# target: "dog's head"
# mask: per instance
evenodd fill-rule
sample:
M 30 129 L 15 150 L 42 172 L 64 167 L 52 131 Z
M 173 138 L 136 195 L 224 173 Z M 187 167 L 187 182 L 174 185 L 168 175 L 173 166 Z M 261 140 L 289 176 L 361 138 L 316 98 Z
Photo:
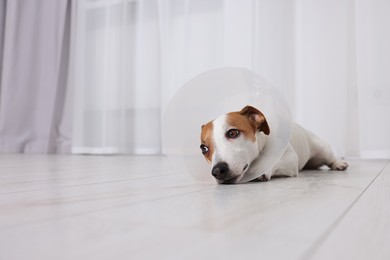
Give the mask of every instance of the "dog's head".
M 201 137 L 201 151 L 205 158 L 211 165 L 211 173 L 216 179 L 218 183 L 236 183 L 241 179 L 248 169 L 250 165 L 259 155 L 264 144 L 258 143 L 264 141 L 264 137 L 261 141 L 261 136 L 268 135 L 270 131 L 268 124 L 263 114 L 255 108 L 250 106 L 245 106 L 241 111 L 228 113 L 202 126 Z

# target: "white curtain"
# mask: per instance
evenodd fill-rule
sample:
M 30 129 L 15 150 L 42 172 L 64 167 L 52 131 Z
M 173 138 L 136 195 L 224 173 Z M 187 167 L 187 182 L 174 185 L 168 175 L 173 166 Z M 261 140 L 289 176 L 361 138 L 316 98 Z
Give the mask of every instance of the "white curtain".
M 160 125 L 162 112 L 175 92 L 190 78 L 209 69 L 225 66 L 234 66 L 250 68 L 269 80 L 283 92 L 290 105 L 294 120 L 326 139 L 340 156 L 375 157 L 390 157 L 390 122 L 388 114 L 390 110 L 390 2 L 386 0 L 365 1 L 361 0 L 295 0 L 110 0 L 74 0 L 73 10 L 71 70 L 69 82 L 74 89 L 73 153 L 120 153 L 153 154 L 161 152 Z
M 71 149 L 71 100 L 72 94 L 67 88 L 67 78 L 69 39 L 70 11 L 70 0 L 50 0 L 28 1 L 0 0 L 0 149 L 1 153 L 69 153 Z

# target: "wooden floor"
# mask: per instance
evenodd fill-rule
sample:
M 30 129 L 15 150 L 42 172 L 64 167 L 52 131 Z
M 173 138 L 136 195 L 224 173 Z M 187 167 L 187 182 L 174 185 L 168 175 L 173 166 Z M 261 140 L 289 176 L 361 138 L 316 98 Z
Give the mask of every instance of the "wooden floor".
M 21 155 L 0 155 L 0 260 L 41 259 L 225 259 L 390 259 L 390 169 L 389 160 L 351 160 L 348 172 L 312 171 L 302 172 L 299 177 L 275 179 L 267 183 L 253 183 L 237 185 L 222 185 L 195 182 L 190 175 L 182 173 L 170 165 L 165 157 L 92 156 Z

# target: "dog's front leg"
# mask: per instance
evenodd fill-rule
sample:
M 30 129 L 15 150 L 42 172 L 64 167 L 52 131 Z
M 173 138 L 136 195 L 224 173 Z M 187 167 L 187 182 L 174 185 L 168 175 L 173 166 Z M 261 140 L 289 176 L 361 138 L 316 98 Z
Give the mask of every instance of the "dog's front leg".
M 293 148 L 290 143 L 289 143 L 285 152 L 280 160 L 275 166 L 272 173 L 272 176 L 278 176 L 293 177 L 298 176 L 299 166 L 298 167 L 299 161 L 298 156 Z
M 265 182 L 270 180 L 272 175 L 273 174 L 264 174 L 254 180 L 255 181 Z
M 268 173 L 262 175 L 255 180 L 260 181 L 268 181 L 270 180 L 272 176 L 278 176 L 291 177 L 298 176 L 298 157 L 295 151 L 289 143 L 288 146 L 285 152 L 279 162 L 274 166 L 272 172 Z

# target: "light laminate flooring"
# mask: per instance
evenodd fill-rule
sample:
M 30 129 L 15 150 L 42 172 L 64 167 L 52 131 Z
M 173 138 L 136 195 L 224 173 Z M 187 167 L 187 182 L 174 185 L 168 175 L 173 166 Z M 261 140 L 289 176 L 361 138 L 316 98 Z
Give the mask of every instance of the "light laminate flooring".
M 214 183 L 201 183 L 172 166 L 165 157 L 34 155 L 0 155 L 0 260 L 41 259 L 240 259 L 390 259 L 390 169 L 389 160 L 349 160 L 350 168 L 345 172 L 335 172 L 323 170 L 301 172 L 299 177 L 274 179 L 265 183 L 251 183 L 236 185 L 218 185 Z

